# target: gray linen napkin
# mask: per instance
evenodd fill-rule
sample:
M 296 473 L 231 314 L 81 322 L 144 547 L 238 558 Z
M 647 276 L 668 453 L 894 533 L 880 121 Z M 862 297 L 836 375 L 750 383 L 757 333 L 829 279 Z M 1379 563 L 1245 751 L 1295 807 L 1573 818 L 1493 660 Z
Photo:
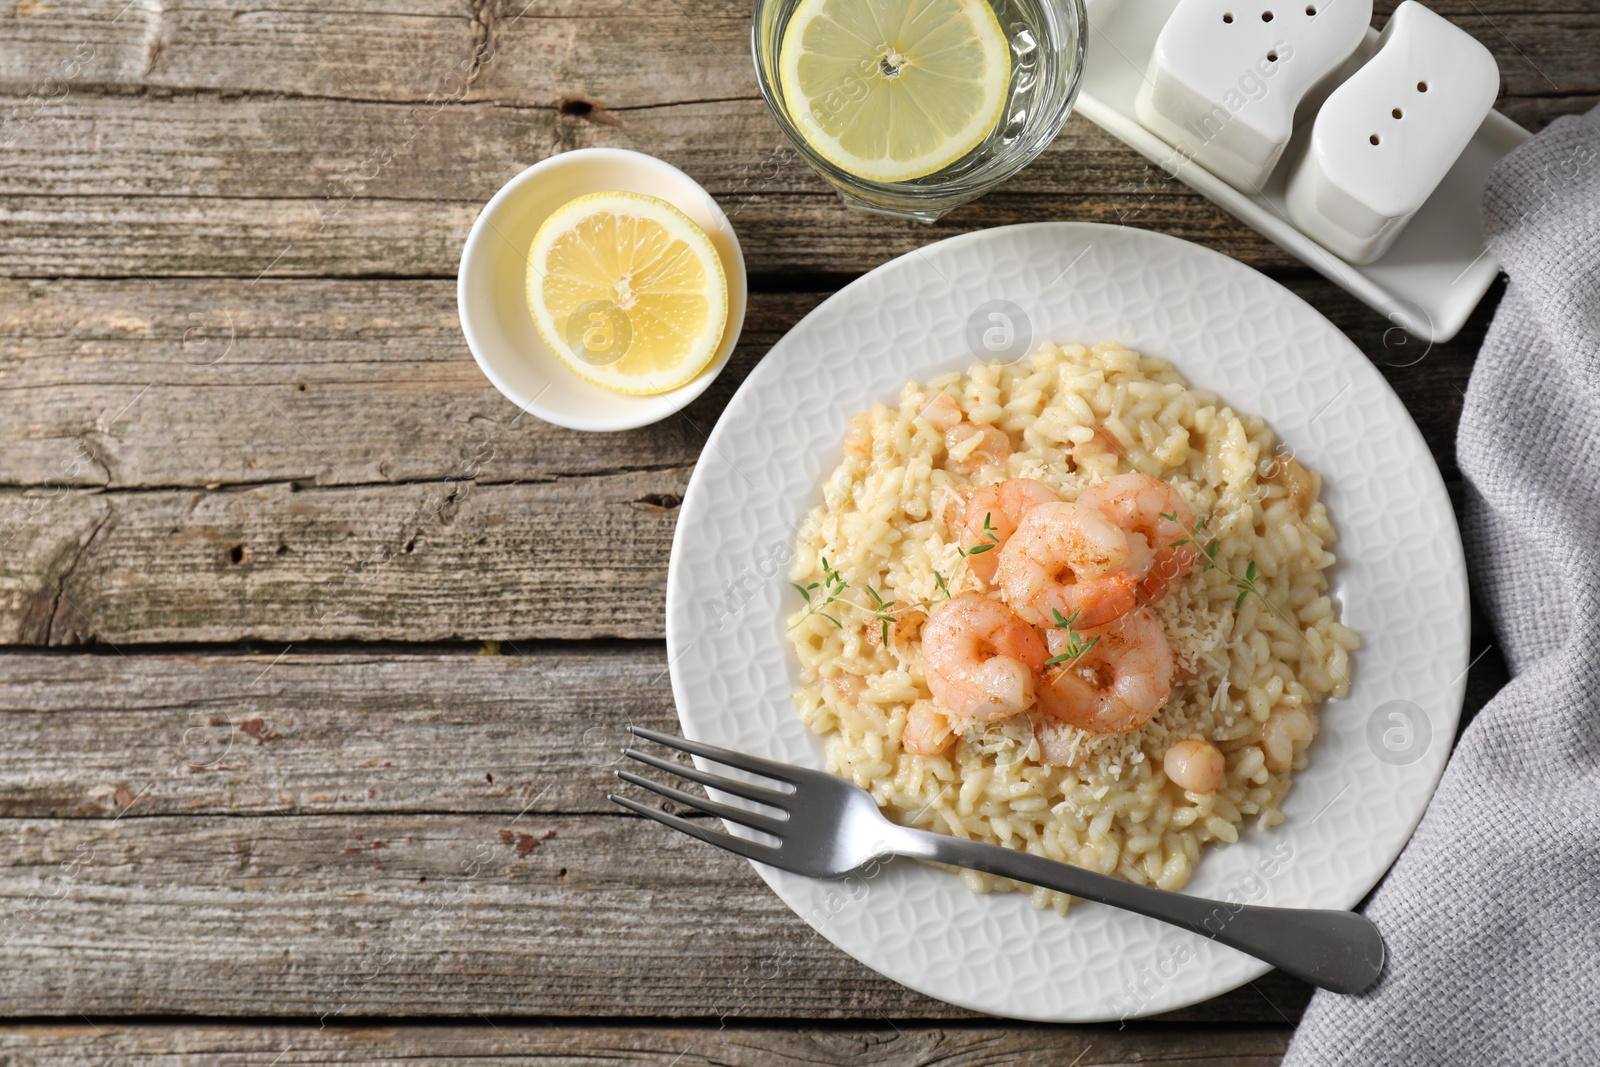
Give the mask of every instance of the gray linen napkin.
M 1489 611 L 1513 679 L 1466 728 L 1421 826 L 1365 909 L 1386 937 L 1390 959 L 1381 981 L 1363 997 L 1316 994 L 1284 1063 L 1290 1067 L 1331 1064 L 1600 1064 L 1600 107 L 1585 116 L 1562 118 L 1498 164 L 1485 191 L 1485 220 L 1493 250 L 1511 279 L 1472 374 L 1459 432 L 1458 460 L 1468 482 L 1465 534 L 1473 590 Z

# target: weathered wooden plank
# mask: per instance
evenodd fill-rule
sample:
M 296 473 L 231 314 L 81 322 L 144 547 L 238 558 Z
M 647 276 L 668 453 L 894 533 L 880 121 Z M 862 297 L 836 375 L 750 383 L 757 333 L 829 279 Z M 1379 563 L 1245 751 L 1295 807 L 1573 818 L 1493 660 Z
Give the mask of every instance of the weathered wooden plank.
M 1207 1026 L 1135 1023 L 1127 1027 L 1046 1027 L 963 1024 L 934 1027 L 888 1022 L 846 1029 L 784 1028 L 757 1025 L 687 1026 L 496 1022 L 485 1020 L 468 1024 L 328 1026 L 217 1023 L 121 1025 L 111 1021 L 0 1026 L 0 1052 L 39 1067 L 128 1062 L 155 1067 L 261 1067 L 270 1060 L 282 1067 L 337 1064 L 365 1067 L 425 1067 L 437 1064 L 484 1067 L 514 1058 L 556 1067 L 614 1063 L 674 1063 L 684 1067 L 776 1067 L 782 1065 L 857 1067 L 965 1067 L 1001 1063 L 1030 1067 L 1168 1065 L 1267 1067 L 1279 1063 L 1292 1033 L 1287 1027 Z
M 0 276 L 73 276 L 236 275 L 251 279 L 268 272 L 290 276 L 357 275 L 453 276 L 469 226 L 482 204 L 476 201 L 446 204 L 368 199 L 351 200 L 337 215 L 326 214 L 324 201 L 169 197 L 67 197 L 48 195 L 0 198 Z M 37 250 L 28 252 L 27 242 L 38 242 Z
M 1000 191 L 960 209 L 932 228 L 851 214 L 784 142 L 761 101 L 746 99 L 627 111 L 615 127 L 545 110 L 475 104 L 425 111 L 397 104 L 198 96 L 171 100 L 71 94 L 10 126 L 11 150 L 0 159 L 0 274 L 22 276 L 148 275 L 452 276 L 472 218 L 499 186 L 522 168 L 561 149 L 594 146 L 631 147 L 663 157 L 701 181 L 733 215 L 753 274 L 799 271 L 860 272 L 936 239 L 985 227 L 1050 218 L 1129 223 L 1198 241 L 1263 269 L 1298 269 L 1298 261 L 1077 116 L 1052 146 Z M 1591 97 L 1536 97 L 1518 117 L 1539 124 L 1593 102 Z M 0 107 L 27 108 L 15 97 Z
M 1503 102 L 1502 111 L 1527 129 L 1537 132 L 1561 116 L 1586 114 L 1600 104 L 1600 95 L 1586 93 L 1570 95 L 1559 94 L 1546 97 L 1534 97 L 1514 98 Z
M 634 643 L 617 647 L 501 645 L 501 655 L 300 653 L 273 646 L 253 655 L 0 655 L 0 715 L 8 756 L 0 765 L 0 817 L 231 814 L 481 813 L 511 819 L 524 810 L 532 814 L 613 814 L 618 810 L 607 800 L 630 724 L 676 732 L 678 728 L 661 645 Z
M 751 367 L 779 337 L 822 299 L 822 294 L 754 294 L 735 357 L 709 392 L 678 416 L 636 431 L 602 434 L 565 430 L 526 415 L 492 388 L 470 357 L 458 321 L 452 282 L 235 280 L 146 281 L 135 278 L 112 282 L 0 280 L 0 389 L 7 415 L 0 423 L 0 484 L 141 487 L 298 481 L 307 484 L 374 483 L 474 478 L 485 481 L 532 480 L 640 467 L 692 466 L 715 419 Z
M 0 997 L 13 1014 L 58 1016 L 167 1013 L 328 1018 L 408 1014 L 854 1018 L 971 1016 L 873 975 L 835 949 L 769 892 L 744 861 L 637 817 L 597 816 L 138 817 L 118 819 L 0 820 L 0 925 L 11 965 L 0 972 Z M 1305 986 L 1275 976 L 1228 998 L 1223 1010 L 1237 1018 L 1291 1022 L 1303 1007 Z M 1216 1001 L 1197 1017 L 1218 1018 Z
M 19 6 L 23 12 L 0 17 L 0 80 L 24 84 L 45 78 L 110 87 L 205 89 L 429 103 L 471 98 L 551 106 L 564 94 L 604 92 L 635 97 L 641 105 L 757 93 L 748 53 L 749 9 L 730 0 L 637 5 L 618 0 L 587 4 L 572 0 L 494 0 L 464 4 L 440 0 L 354 0 L 331 8 L 306 0 L 243 12 L 222 0 L 119 10 L 85 0 Z
M 249 655 L 58 655 L 14 652 L 0 655 L 0 710 L 8 757 L 0 766 L 0 819 L 203 814 L 409 814 L 562 815 L 614 813 L 608 800 L 629 724 L 676 732 L 678 725 L 661 645 L 634 642 L 616 647 L 504 644 L 499 654 L 302 653 L 273 646 Z M 1503 666 L 1491 650 L 1469 672 L 1466 711 L 1475 712 L 1504 681 Z M 1475 616 L 1475 652 L 1492 640 L 1482 619 Z
M 480 378 L 454 335 L 448 283 L 180 283 L 11 284 L 21 310 L 7 317 L 0 355 L 0 382 L 14 413 L 0 429 L 0 482 L 40 489 L 0 491 L 0 643 L 383 639 L 417 640 L 600 636 L 659 637 L 664 572 L 676 506 L 702 438 L 756 354 L 749 346 L 706 399 L 661 427 L 600 440 L 523 419 Z M 1321 281 L 1298 277 L 1288 282 L 1350 331 L 1410 404 L 1446 473 L 1453 471 L 1452 436 L 1466 379 L 1488 308 L 1451 345 L 1421 347 Z M 761 348 L 819 298 L 805 295 L 757 297 L 752 345 Z M 147 491 L 71 491 L 53 483 L 124 486 Z M 224 355 L 210 367 L 194 363 L 220 348 Z M 231 338 L 206 331 L 232 321 Z M 542 479 L 541 484 L 495 484 L 515 478 Z M 611 464 L 655 469 L 608 473 Z
M 691 465 L 717 416 L 750 369 L 777 339 L 823 299 L 824 294 L 753 294 L 740 347 L 717 383 L 681 415 L 636 431 L 598 435 L 565 430 L 522 414 L 487 383 L 467 353 L 456 319 L 454 285 L 443 281 L 135 280 L 0 281 L 0 389 L 8 416 L 0 422 L 0 486 L 66 485 L 129 488 L 250 484 L 277 480 L 322 485 L 464 479 L 502 481 Z M 1282 280 L 1346 331 L 1399 390 L 1445 470 L 1453 473 L 1452 439 L 1470 366 L 1494 301 L 1493 297 L 1454 342 L 1430 348 L 1407 338 L 1370 310 L 1319 278 L 1301 275 Z
M 462 481 L 356 488 L 304 488 L 280 483 L 232 492 L 179 491 L 117 492 L 68 491 L 0 492 L 0 645 L 252 640 L 524 638 L 537 637 L 660 637 L 666 566 L 675 512 L 689 472 L 673 469 L 528 484 L 483 485 Z
M 463 192 L 462 201 L 446 202 L 358 198 L 338 206 L 335 215 L 326 199 L 239 199 L 175 196 L 112 197 L 0 196 L 0 277 L 235 276 L 250 280 L 266 275 L 289 277 L 389 276 L 407 278 L 454 277 L 472 220 L 501 183 L 489 180 Z M 1129 153 L 1128 195 L 1033 195 L 1002 191 L 960 208 L 933 227 L 852 213 L 832 194 L 735 193 L 736 227 L 751 275 L 794 273 L 863 273 L 894 257 L 947 237 L 995 226 L 1054 219 L 1136 225 L 1198 242 L 1261 269 L 1298 269 L 1298 261 L 1203 199 L 1166 180 Z
M 555 651 L 505 646 L 502 656 L 389 654 L 162 656 L 11 654 L 0 656 L 0 707 L 9 757 L 0 776 L 0 896 L 0 929 L 32 967 L 39 989 L 0 988 L 14 1012 L 322 1013 L 317 998 L 353 972 L 349 957 L 390 959 L 374 930 L 400 930 L 393 975 L 367 979 L 377 988 L 345 1014 L 433 1012 L 604 1014 L 929 1016 L 953 1012 L 875 979 L 809 935 L 737 860 L 633 818 L 603 815 L 626 723 L 675 728 L 659 645 Z M 1297 1019 L 1307 989 L 1278 974 L 1180 1015 L 1192 1019 Z M 96 976 L 64 987 L 106 997 L 54 1009 L 27 997 L 61 994 L 62 945 L 94 944 L 93 967 L 115 971 L 110 989 Z M 1474 665 L 1467 703 L 1475 709 L 1500 679 L 1493 654 Z M 661 965 L 611 986 L 563 958 L 599 954 L 600 973 Z M 449 868 L 470 845 L 488 875 Z M 730 1008 L 729 973 L 752 987 Z M 463 906 L 443 916 L 433 892 Z M 810 983 L 811 994 L 795 1000 L 789 990 Z M 219 986 L 205 979 L 219 968 L 228 976 Z M 488 961 L 452 971 L 465 956 Z M 116 1000 L 136 985 L 143 1000 Z
M 849 1015 L 879 1007 L 947 1014 L 928 1001 L 869 975 L 805 928 L 741 860 L 639 819 L 618 817 L 410 816 L 351 818 L 140 818 L 0 821 L 0 898 L 9 966 L 0 991 L 9 1011 L 26 1015 L 185 1013 L 312 1017 L 468 1012 L 487 1015 Z
M 10 108 L 26 113 L 0 132 L 0 196 L 185 197 L 311 201 L 330 227 L 354 199 L 482 202 L 508 179 L 538 159 L 573 148 L 620 147 L 650 152 L 684 169 L 721 200 L 737 222 L 751 197 L 833 194 L 787 143 L 762 100 L 743 99 L 610 111 L 604 123 L 547 109 L 473 103 L 432 110 L 382 102 L 194 94 L 161 99 L 73 92 L 28 114 L 24 98 L 0 96 L 0 123 Z M 1178 215 L 1172 204 L 1140 205 L 1139 200 L 1163 198 L 1204 200 L 1180 183 L 1167 180 L 1113 136 L 1075 115 L 1042 154 L 1003 186 L 1004 194 L 1059 198 L 1127 198 L 1118 209 Z M 1547 105 L 1573 109 L 1568 97 L 1540 98 Z
M 756 95 L 748 50 L 749 7 L 731 0 L 696 0 L 639 6 L 620 0 L 586 3 L 575 0 L 495 0 L 464 5 L 438 0 L 350 2 L 331 9 L 307 2 L 240 11 L 219 0 L 192 4 L 110 7 L 87 0 L 20 4 L 0 22 L 0 80 L 24 85 L 53 81 L 123 88 L 204 89 L 421 102 L 464 98 L 552 106 L 564 95 L 595 96 L 612 104 L 645 105 Z M 1525 0 L 1503 0 L 1484 6 L 1468 0 L 1445 0 L 1437 6 L 1496 53 L 1507 92 L 1521 96 L 1576 89 L 1572 70 L 1598 73 L 1586 62 L 1593 54 L 1594 12 L 1554 12 Z M 1385 3 L 1374 21 L 1382 21 L 1393 3 Z
M 558 151 L 584 146 L 643 149 L 681 166 L 737 212 L 744 198 L 754 194 L 833 194 L 790 147 L 760 99 L 740 99 L 608 112 L 604 123 L 545 109 L 474 103 L 433 110 L 379 102 L 220 96 L 212 92 L 157 100 L 145 97 L 70 93 L 7 128 L 10 151 L 0 158 L 0 195 L 171 196 L 300 199 L 319 201 L 322 214 L 333 218 L 352 197 L 450 202 L 483 199 L 528 164 Z M 1005 187 L 1011 193 L 1106 194 L 1140 173 L 1143 163 L 1110 135 L 1082 119 L 1070 121 L 1050 147 Z M 1180 184 L 1161 182 L 1151 193 L 1193 196 Z M 0 107 L 24 109 L 25 100 L 0 97 Z

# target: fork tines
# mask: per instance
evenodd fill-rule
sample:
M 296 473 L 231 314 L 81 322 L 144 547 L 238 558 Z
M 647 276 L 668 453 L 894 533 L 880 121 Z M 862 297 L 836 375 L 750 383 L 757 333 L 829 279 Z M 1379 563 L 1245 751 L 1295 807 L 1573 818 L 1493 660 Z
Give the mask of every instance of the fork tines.
M 625 756 L 655 768 L 717 790 L 778 809 L 784 816 L 775 816 L 704 798 L 624 770 L 615 771 L 618 778 L 696 811 L 716 816 L 780 838 L 780 845 L 772 846 L 742 838 L 614 794 L 608 798 L 626 809 L 708 843 L 759 862 L 773 863 L 781 845 L 782 832 L 789 813 L 783 802 L 792 794 L 707 772 L 691 765 L 679 764 L 630 747 L 623 750 Z M 739 769 L 789 783 L 793 769 L 778 763 L 631 725 L 628 730 L 638 737 Z

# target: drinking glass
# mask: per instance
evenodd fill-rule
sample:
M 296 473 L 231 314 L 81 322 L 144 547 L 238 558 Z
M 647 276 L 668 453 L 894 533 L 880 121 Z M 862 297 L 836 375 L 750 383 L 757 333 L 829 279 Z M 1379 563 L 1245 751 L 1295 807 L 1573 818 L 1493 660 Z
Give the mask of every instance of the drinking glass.
M 1072 110 L 1083 68 L 1087 27 L 1083 0 L 989 0 L 1011 49 L 1011 70 L 1004 107 L 1000 119 L 982 142 L 956 161 L 935 172 L 905 181 L 881 182 L 851 174 L 818 153 L 799 129 L 806 116 L 792 114 L 777 72 L 784 31 L 800 0 L 756 0 L 752 25 L 752 47 L 760 88 L 781 128 L 803 158 L 837 190 L 847 207 L 930 223 L 958 205 L 973 200 L 1011 177 L 1049 145 Z

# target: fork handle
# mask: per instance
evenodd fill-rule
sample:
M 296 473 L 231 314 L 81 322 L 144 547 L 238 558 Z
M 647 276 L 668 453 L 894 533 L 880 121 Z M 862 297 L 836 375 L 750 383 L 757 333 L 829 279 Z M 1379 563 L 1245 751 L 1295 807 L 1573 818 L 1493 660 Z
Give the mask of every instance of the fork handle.
M 1134 884 L 1079 867 L 1003 847 L 904 827 L 906 837 L 895 842 L 897 854 L 985 872 L 1141 914 L 1191 931 L 1255 957 L 1316 986 L 1340 993 L 1361 993 L 1377 979 L 1383 968 L 1386 948 L 1374 923 L 1354 912 L 1236 905 Z

